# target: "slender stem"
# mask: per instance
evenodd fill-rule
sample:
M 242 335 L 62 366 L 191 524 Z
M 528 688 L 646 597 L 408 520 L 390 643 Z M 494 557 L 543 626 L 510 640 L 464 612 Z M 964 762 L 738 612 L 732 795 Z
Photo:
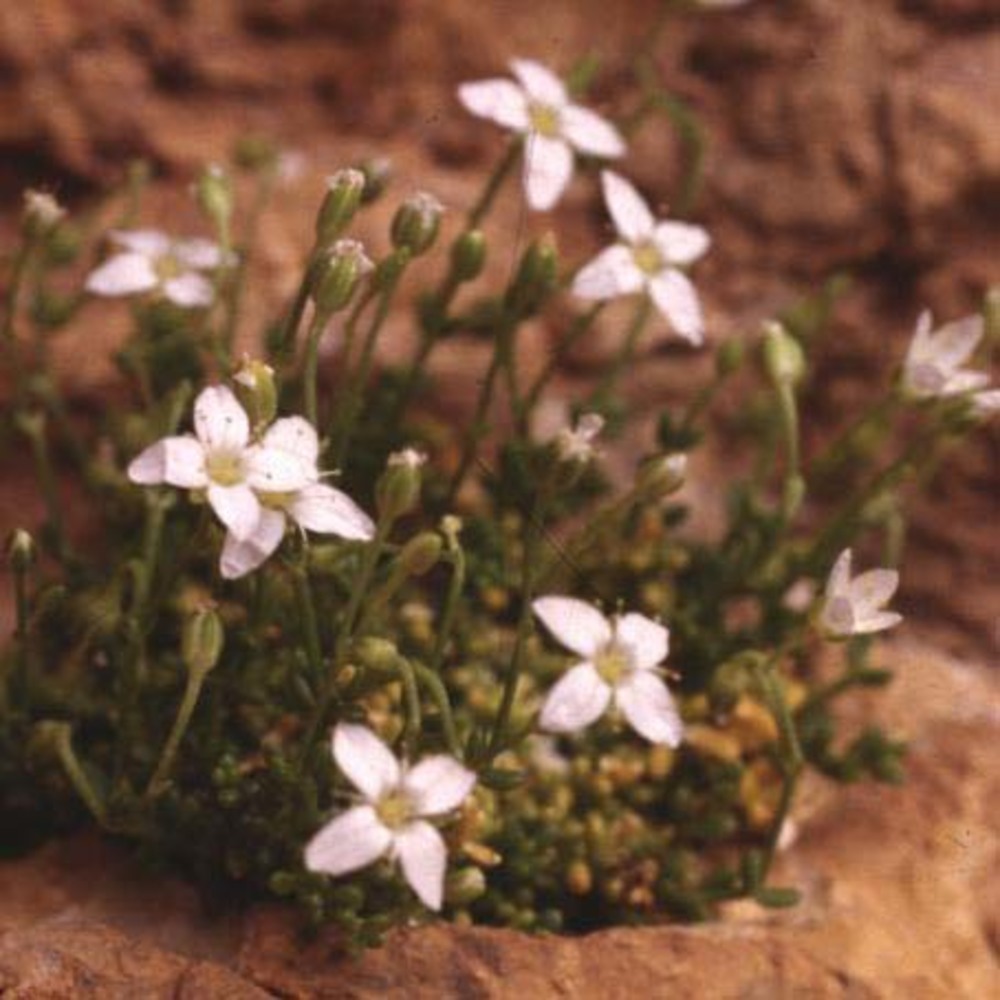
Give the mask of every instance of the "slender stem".
M 643 294 L 639 301 L 618 353 L 591 395 L 591 399 L 595 404 L 606 401 L 633 357 L 639 337 L 647 322 L 651 312 L 652 303 L 648 294 Z
M 54 553 L 60 561 L 64 561 L 68 554 L 68 549 L 57 486 L 47 442 L 44 413 L 22 413 L 19 426 L 23 433 L 28 437 L 35 462 L 36 474 L 46 509 L 48 523 L 51 533 L 52 546 Z
M 430 668 L 437 674 L 440 670 L 443 662 L 445 650 L 452 631 L 454 620 L 464 587 L 466 571 L 464 551 L 456 544 L 451 553 L 452 565 L 452 573 L 445 599 L 442 614 L 430 660 Z
M 807 471 L 807 478 L 811 481 L 828 479 L 844 465 L 856 452 L 859 442 L 873 431 L 884 431 L 888 425 L 888 419 L 901 404 L 902 398 L 900 392 L 894 391 L 875 401 L 848 427 L 832 443 L 810 466 Z
M 145 791 L 146 798 L 154 798 L 165 785 L 169 777 L 178 749 L 187 730 L 198 702 L 203 685 L 208 671 L 189 669 L 184 694 L 157 765 Z
M 411 661 L 416 677 L 427 690 L 439 711 L 445 740 L 450 753 L 461 761 L 463 755 L 463 750 L 457 734 L 453 711 L 446 688 L 439 675 L 432 669 L 416 661 Z
M 284 322 L 278 339 L 277 360 L 282 361 L 288 361 L 294 354 L 294 346 L 297 332 L 302 320 L 310 295 L 314 256 L 312 252 L 304 268 L 303 274 L 291 306 Z
M 329 316 L 317 308 L 312 318 L 309 328 L 306 342 L 303 377 L 305 413 L 308 420 L 314 427 L 318 427 L 318 362 L 320 341 Z
M 504 181 L 517 161 L 524 141 L 518 137 L 511 140 L 503 156 L 487 180 L 486 184 L 477 201 L 469 212 L 466 225 L 467 229 L 477 229 L 490 210 L 497 194 Z
M 304 563 L 295 567 L 294 572 L 296 595 L 303 628 L 305 635 L 306 652 L 313 683 L 321 683 L 323 676 L 323 656 L 314 597 L 309 576 L 308 566 Z
M 68 723 L 55 723 L 54 728 L 54 737 L 56 753 L 70 782 L 79 796 L 101 827 L 106 825 L 107 818 L 105 805 L 96 792 L 74 752 L 71 740 L 71 729 Z
M 404 727 L 400 736 L 404 747 L 407 758 L 412 759 L 415 755 L 417 741 L 421 731 L 421 709 L 414 667 L 405 657 L 399 656 L 396 662 L 403 688 L 405 708 Z

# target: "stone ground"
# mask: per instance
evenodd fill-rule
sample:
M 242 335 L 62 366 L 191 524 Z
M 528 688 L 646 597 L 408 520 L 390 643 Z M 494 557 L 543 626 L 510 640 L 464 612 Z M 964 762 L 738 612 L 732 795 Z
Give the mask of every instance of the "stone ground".
M 22 998 L 94 996 L 610 996 L 634 992 L 676 997 L 981 997 L 1000 995 L 996 738 L 1000 714 L 995 679 L 976 667 L 1000 663 L 1000 434 L 996 425 L 946 464 L 914 517 L 901 597 L 909 639 L 959 657 L 892 644 L 882 653 L 901 678 L 880 714 L 913 736 L 909 783 L 902 789 L 820 789 L 803 804 L 803 836 L 785 861 L 787 878 L 809 888 L 806 906 L 777 918 L 738 911 L 721 927 L 604 932 L 585 939 L 527 939 L 502 931 L 432 929 L 400 933 L 390 946 L 355 963 L 334 959 L 330 942 L 293 948 L 285 916 L 271 910 L 239 918 L 204 917 L 185 888 L 145 880 L 114 849 L 89 841 L 51 846 L 24 863 L 0 867 L 0 995 Z M 8 236 L 22 187 L 48 183 L 78 211 L 137 154 L 157 167 L 146 216 L 177 230 L 198 225 L 183 188 L 202 162 L 222 156 L 247 130 L 266 133 L 304 155 L 303 173 L 280 192 L 281 210 L 267 213 L 246 315 L 246 341 L 292 289 L 325 173 L 372 151 L 393 157 L 399 193 L 428 187 L 457 214 L 475 198 L 477 179 L 500 147 L 496 132 L 467 120 L 451 95 L 457 81 L 500 72 L 510 54 L 533 55 L 563 70 L 584 51 L 603 57 L 597 104 L 629 101 L 626 54 L 647 39 L 655 2 L 484 0 L 324 0 L 40 0 L 0 5 L 0 233 Z M 669 88 L 696 107 L 709 140 L 704 189 L 693 216 L 713 231 L 714 249 L 696 272 L 714 339 L 740 335 L 838 269 L 853 274 L 807 405 L 817 438 L 858 405 L 900 358 L 921 305 L 946 318 L 968 312 L 1000 271 L 1000 11 L 992 0 L 756 0 L 738 11 L 673 22 L 655 46 L 655 60 Z M 109 405 L 107 351 L 126 329 L 127 310 L 89 309 L 58 346 L 80 412 Z M 552 225 L 569 260 L 583 259 L 603 239 L 601 207 L 581 182 L 550 220 L 507 209 L 490 226 L 516 241 Z M 678 399 L 706 361 L 674 343 L 651 337 L 631 392 L 647 412 Z M 627 169 L 653 198 L 669 204 L 681 173 L 681 149 L 667 126 L 642 132 Z M 457 344 L 439 358 L 444 407 L 459 408 L 477 346 Z M 13 466 L 0 489 L 0 532 L 37 510 L 30 481 Z M 600 367 L 619 328 L 611 317 L 562 378 L 567 393 Z M 531 364 L 539 364 L 564 318 L 556 314 L 530 331 Z M 390 352 L 404 351 L 413 336 L 407 312 L 399 311 L 385 339 Z M 379 243 L 388 204 L 361 235 Z

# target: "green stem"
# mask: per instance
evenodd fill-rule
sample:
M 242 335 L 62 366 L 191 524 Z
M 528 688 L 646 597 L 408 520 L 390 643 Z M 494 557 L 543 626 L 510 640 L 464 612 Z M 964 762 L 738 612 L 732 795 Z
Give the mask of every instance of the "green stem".
M 307 566 L 304 559 L 302 564 L 295 567 L 294 572 L 296 595 L 305 637 L 306 652 L 313 684 L 322 683 L 324 672 L 322 648 L 314 598 Z
M 304 364 L 303 379 L 304 405 L 306 417 L 314 427 L 318 427 L 318 361 L 320 340 L 330 316 L 317 308 L 312 318 L 307 335 Z
M 107 818 L 105 805 L 96 792 L 75 754 L 71 740 L 71 729 L 69 723 L 55 723 L 54 728 L 54 736 L 56 753 L 70 782 L 99 825 L 106 826 Z
M 403 688 L 405 709 L 404 724 L 400 737 L 405 750 L 405 756 L 412 760 L 415 755 L 417 741 L 421 731 L 421 709 L 414 667 L 405 657 L 399 656 L 396 662 Z
M 482 221 L 490 210 L 497 194 L 504 181 L 517 161 L 523 145 L 523 140 L 518 137 L 511 140 L 501 160 L 497 163 L 477 201 L 467 215 L 466 229 L 478 229 Z
M 145 795 L 147 799 L 155 797 L 167 783 L 178 749 L 187 730 L 198 702 L 203 685 L 208 672 L 199 670 L 189 669 L 184 694 L 157 765 L 146 788 Z
M 19 427 L 29 440 L 35 462 L 37 479 L 46 509 L 48 525 L 50 530 L 53 552 L 60 561 L 65 561 L 68 555 L 68 547 L 56 481 L 47 442 L 44 413 L 37 412 L 20 414 Z
M 591 401 L 598 405 L 608 400 L 618 381 L 633 358 L 639 337 L 647 322 L 651 312 L 652 303 L 649 295 L 644 293 L 641 297 L 617 355 L 592 393 Z
M 450 753 L 461 761 L 463 755 L 463 750 L 457 734 L 453 711 L 446 688 L 439 675 L 432 669 L 416 661 L 411 661 L 417 678 L 425 687 L 439 711 L 445 740 Z
M 464 587 L 466 574 L 466 564 L 464 552 L 457 543 L 451 553 L 451 557 L 453 570 L 444 602 L 441 619 L 437 632 L 435 643 L 430 659 L 430 668 L 436 674 L 440 672 L 447 644 L 452 632 L 455 617 Z

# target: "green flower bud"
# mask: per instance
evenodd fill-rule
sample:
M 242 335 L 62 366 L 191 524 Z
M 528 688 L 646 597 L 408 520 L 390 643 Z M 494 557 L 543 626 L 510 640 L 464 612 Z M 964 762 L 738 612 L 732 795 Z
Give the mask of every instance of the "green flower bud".
M 327 247 L 336 240 L 352 220 L 360 207 L 366 185 L 366 175 L 360 170 L 352 168 L 344 168 L 327 178 L 327 191 L 316 219 L 316 244 L 321 247 Z
M 448 903 L 454 906 L 466 906 L 485 894 L 487 888 L 485 875 L 479 867 L 469 866 L 453 872 L 447 879 L 445 891 L 445 896 Z
M 413 509 L 419 501 L 422 477 L 420 469 L 426 460 L 426 456 L 412 448 L 408 448 L 390 455 L 385 469 L 376 485 L 376 506 L 381 519 L 391 522 Z
M 408 249 L 413 256 L 420 255 L 432 246 L 438 235 L 443 207 L 436 197 L 426 192 L 418 192 L 406 200 L 398 209 L 391 223 L 391 237 L 393 245 L 398 249 Z
M 201 210 L 220 232 L 228 233 L 234 206 L 234 196 L 231 180 L 228 174 L 218 165 L 211 165 L 202 172 L 195 185 L 196 199 Z
M 6 549 L 7 558 L 13 571 L 20 574 L 28 571 L 37 562 L 37 548 L 33 538 L 26 530 L 19 528 L 13 531 L 8 539 Z
M 745 355 L 745 348 L 742 340 L 734 338 L 726 341 L 718 348 L 715 359 L 716 371 L 719 377 L 726 377 L 735 373 L 742 366 Z
M 185 623 L 182 634 L 182 657 L 185 664 L 192 673 L 206 674 L 216 666 L 224 645 L 224 629 L 218 613 L 213 608 L 203 608 L 194 612 Z
M 246 170 L 256 171 L 273 168 L 278 160 L 278 149 L 272 140 L 264 136 L 258 135 L 248 135 L 237 140 L 233 150 L 233 157 L 238 166 Z
M 806 369 L 805 355 L 799 342 L 785 330 L 783 326 L 775 321 L 765 324 L 763 344 L 763 362 L 768 375 L 776 385 L 796 386 L 802 379 Z
M 43 239 L 51 234 L 66 215 L 66 211 L 51 194 L 31 189 L 24 191 L 24 204 L 22 216 L 22 232 L 25 238 L 32 241 Z
M 451 252 L 452 269 L 459 283 L 471 281 L 478 277 L 482 271 L 485 263 L 487 249 L 485 237 L 481 230 L 476 229 L 467 231 L 461 234 L 452 245 Z
M 518 315 L 525 316 L 534 313 L 554 289 L 557 281 L 558 256 L 553 236 L 547 235 L 532 243 L 521 258 L 515 278 L 507 293 L 507 304 Z
M 337 312 L 348 304 L 361 278 L 372 270 L 373 264 L 367 256 L 361 243 L 350 239 L 342 239 L 335 243 L 327 256 L 317 264 L 313 275 L 311 292 L 317 308 L 327 314 Z
M 354 641 L 351 648 L 352 657 L 362 666 L 379 674 L 389 677 L 393 677 L 397 674 L 396 665 L 400 655 L 395 643 L 383 638 L 372 636 L 366 636 Z
M 248 413 L 255 428 L 266 426 L 274 420 L 277 412 L 277 392 L 274 369 L 264 362 L 245 355 L 240 367 L 233 375 L 237 396 Z
M 364 177 L 365 185 L 362 194 L 362 204 L 366 205 L 375 201 L 385 190 L 391 180 L 393 169 L 391 160 L 386 157 L 375 157 L 363 162 L 359 167 Z
M 428 531 L 417 535 L 405 544 L 396 558 L 396 564 L 400 570 L 410 576 L 421 576 L 428 572 L 439 562 L 443 549 L 442 539 L 437 533 Z
M 651 502 L 664 498 L 677 491 L 684 483 L 687 465 L 687 456 L 682 453 L 670 453 L 670 454 L 655 456 L 642 463 L 637 476 L 636 493 L 640 499 Z

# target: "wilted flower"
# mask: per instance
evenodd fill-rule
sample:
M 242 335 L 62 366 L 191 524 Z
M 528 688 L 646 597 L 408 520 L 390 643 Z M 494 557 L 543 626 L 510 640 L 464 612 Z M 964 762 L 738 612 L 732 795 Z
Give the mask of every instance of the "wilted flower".
M 62 220 L 66 214 L 66 210 L 57 200 L 54 196 L 48 193 L 28 188 L 24 193 L 23 197 L 24 201 L 23 218 L 25 229 L 31 234 L 41 236 L 48 235 Z
M 982 316 L 973 315 L 951 322 L 933 332 L 932 314 L 926 310 L 919 317 L 903 367 L 903 381 L 905 389 L 917 398 L 948 397 L 972 392 L 973 405 L 983 412 L 998 408 L 1000 402 L 995 391 L 982 392 L 990 381 L 986 373 L 963 369 L 962 365 L 970 358 L 985 333 Z
M 848 548 L 840 554 L 829 576 L 820 619 L 823 628 L 830 636 L 841 637 L 878 632 L 896 626 L 903 616 L 883 609 L 897 589 L 899 581 L 898 571 L 880 568 L 867 571 L 852 580 L 851 575 L 852 552 Z
M 657 307 L 678 334 L 693 344 L 700 344 L 704 336 L 704 323 L 700 304 L 694 287 L 679 267 L 691 264 L 706 252 L 710 244 L 708 233 L 698 226 L 677 222 L 656 221 L 644 200 L 630 183 L 614 172 L 603 171 L 601 177 L 605 201 L 620 239 L 618 243 L 604 250 L 577 273 L 572 286 L 573 293 L 585 299 L 606 300 L 643 291 L 649 294 Z
M 558 642 L 585 659 L 572 667 L 549 692 L 541 711 L 540 726 L 550 732 L 573 732 L 588 726 L 604 713 L 612 701 L 636 731 L 650 741 L 676 747 L 682 739 L 683 726 L 672 696 L 656 669 L 668 655 L 669 633 L 664 626 L 638 613 L 631 613 L 609 620 L 589 604 L 576 599 L 559 596 L 547 596 L 535 600 L 532 606 L 535 613 Z
M 97 295 L 118 297 L 144 293 L 155 293 L 184 308 L 206 307 L 212 303 L 214 296 L 213 284 L 202 272 L 215 270 L 232 263 L 232 256 L 225 254 L 217 244 L 202 238 L 173 240 L 162 232 L 151 230 L 133 230 L 110 232 L 110 240 L 121 249 L 89 274 L 85 284 L 86 290 Z
M 468 110 L 525 136 L 524 187 L 529 207 L 538 210 L 548 210 L 558 201 L 571 179 L 575 152 L 605 158 L 615 158 L 623 155 L 626 149 L 624 141 L 615 127 L 593 111 L 572 103 L 563 83 L 545 67 L 531 60 L 515 59 L 509 64 L 517 82 L 503 77 L 462 84 L 457 95 Z
M 363 725 L 342 723 L 335 728 L 331 747 L 338 766 L 361 793 L 364 802 L 335 817 L 313 837 L 304 851 L 307 869 L 338 876 L 363 868 L 386 856 L 400 862 L 405 879 L 423 903 L 433 910 L 441 909 L 447 857 L 444 840 L 427 818 L 441 815 L 457 808 L 470 794 L 477 776 L 449 755 L 427 756 L 411 769 L 397 761 L 385 744 Z

